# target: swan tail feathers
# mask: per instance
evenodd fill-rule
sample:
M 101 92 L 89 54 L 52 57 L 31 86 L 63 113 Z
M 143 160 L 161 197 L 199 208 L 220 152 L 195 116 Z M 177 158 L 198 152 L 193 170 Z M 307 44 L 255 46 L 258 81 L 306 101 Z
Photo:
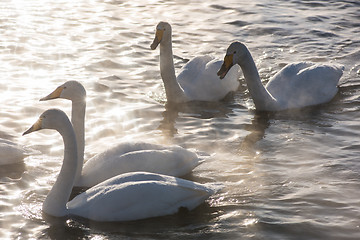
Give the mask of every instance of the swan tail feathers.
M 208 189 L 208 191 L 210 195 L 212 195 L 220 192 L 224 187 L 225 186 L 221 183 L 211 182 L 213 183 L 206 183 L 202 185 L 205 185 Z

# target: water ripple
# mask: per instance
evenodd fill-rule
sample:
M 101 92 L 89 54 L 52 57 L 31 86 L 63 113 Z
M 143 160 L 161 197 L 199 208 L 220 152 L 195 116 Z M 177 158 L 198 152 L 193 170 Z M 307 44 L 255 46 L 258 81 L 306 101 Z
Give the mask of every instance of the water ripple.
M 0 137 L 38 150 L 42 154 L 29 156 L 20 165 L 2 166 L 0 172 L 0 238 L 138 238 L 237 239 L 292 239 L 357 239 L 359 232 L 359 178 L 360 170 L 358 158 L 359 153 L 360 83 L 360 43 L 358 39 L 360 20 L 358 1 L 302 1 L 298 0 L 269 2 L 264 0 L 246 1 L 138 1 L 49 1 L 17 1 L 4 1 L 0 15 L 0 70 L 2 78 L 0 85 Z M 41 112 L 50 107 L 60 108 L 70 114 L 70 102 L 57 100 L 42 102 L 37 101 L 67 80 L 80 80 L 87 89 L 86 137 L 86 159 L 103 150 L 104 144 L 141 139 L 162 144 L 177 144 L 204 152 L 211 156 L 186 178 L 200 182 L 219 182 L 224 184 L 225 189 L 194 211 L 166 217 L 128 223 L 91 223 L 78 219 L 56 221 L 45 218 L 41 213 L 41 205 L 60 169 L 63 147 L 58 133 L 48 131 L 21 138 L 21 133 L 31 125 Z M 159 51 L 150 51 L 149 46 L 154 37 L 156 24 L 162 20 L 170 21 L 173 28 L 173 50 L 176 73 L 190 58 L 207 53 L 222 59 L 230 42 L 236 40 L 244 42 L 251 52 L 264 84 L 287 63 L 300 61 L 331 62 L 346 65 L 338 95 L 328 104 L 299 111 L 288 111 L 272 114 L 256 112 L 243 77 L 238 91 L 219 103 L 195 102 L 177 105 L 167 104 L 159 68 Z

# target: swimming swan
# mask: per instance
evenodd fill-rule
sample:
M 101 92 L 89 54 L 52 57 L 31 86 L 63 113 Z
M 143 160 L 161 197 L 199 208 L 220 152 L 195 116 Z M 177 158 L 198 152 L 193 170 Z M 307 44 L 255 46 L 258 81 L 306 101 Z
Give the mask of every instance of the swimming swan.
M 257 110 L 268 111 L 276 111 L 294 108 L 298 108 L 325 103 L 331 100 L 336 94 L 338 90 L 337 85 L 344 69 L 342 66 L 317 64 L 305 62 L 295 63 L 287 65 L 271 78 L 265 87 L 263 86 L 253 59 L 249 51 L 245 45 L 239 42 L 234 42 L 229 46 L 222 66 L 218 73 L 221 79 L 224 78 L 231 67 L 236 64 L 240 65 L 242 70 L 250 93 L 252 97 Z
M 170 24 L 166 22 L 160 22 L 156 28 L 156 34 L 153 42 L 150 47 L 154 51 L 160 43 L 160 66 L 161 76 L 163 80 L 167 99 L 168 102 L 178 103 L 196 100 L 201 101 L 217 101 L 222 99 L 230 92 L 238 90 L 240 72 L 238 66 L 236 69 L 232 69 L 223 81 L 219 81 L 219 78 L 216 73 L 223 61 L 217 60 L 210 56 L 200 56 L 192 59 L 184 65 L 177 77 L 175 76 L 175 72 L 173 60 L 172 45 L 172 32 Z
M 0 165 L 14 164 L 17 163 L 22 162 L 25 156 L 26 156 L 24 148 L 8 140 L 7 140 L 0 138 Z
M 218 186 L 209 185 L 209 186 L 169 176 L 162 175 L 143 172 L 136 172 L 119 175 L 105 181 L 91 188 L 77 196 L 69 202 L 68 201 L 75 179 L 78 168 L 76 138 L 72 125 L 64 112 L 56 109 L 49 109 L 43 113 L 35 124 L 22 134 L 24 135 L 42 129 L 53 129 L 59 132 L 63 138 L 64 144 L 64 160 L 59 174 L 56 181 L 47 196 L 42 207 L 43 212 L 49 215 L 57 217 L 62 217 L 72 215 L 83 217 L 95 221 L 128 221 L 173 214 L 177 212 L 179 208 L 183 207 L 192 210 L 200 204 L 212 194 L 219 190 Z
M 25 157 L 29 155 L 34 152 L 30 149 L 26 149 L 26 148 L 11 141 L 4 139 L 0 138 L 0 165 L 5 165 L 14 164 L 22 162 Z
M 85 138 L 84 127 L 86 104 L 86 91 L 82 84 L 76 81 L 68 81 L 54 90 L 54 91 L 44 98 L 40 99 L 42 101 L 59 98 L 67 99 L 72 101 L 72 114 L 71 119 L 75 132 L 76 138 L 78 145 L 78 156 L 79 166 L 75 183 L 75 186 L 86 187 L 91 187 L 107 179 L 122 173 L 137 171 L 143 171 L 175 176 L 182 176 L 192 171 L 192 169 L 202 162 L 196 154 L 179 146 L 169 146 L 154 144 L 143 142 L 127 142 L 121 143 L 100 153 L 86 161 L 84 165 L 84 158 Z

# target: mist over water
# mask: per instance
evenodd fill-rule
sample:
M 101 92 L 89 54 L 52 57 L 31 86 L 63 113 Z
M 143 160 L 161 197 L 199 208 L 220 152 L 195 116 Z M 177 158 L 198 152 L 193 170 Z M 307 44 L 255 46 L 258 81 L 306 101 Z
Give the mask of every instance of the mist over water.
M 188 239 L 360 239 L 360 137 L 360 3 L 356 1 L 266 1 L 262 0 L 246 1 L 127 1 L 9 0 L 0 3 L 0 137 L 42 152 L 24 159 L 24 163 L 0 167 L 0 238 L 8 239 L 89 238 L 109 239 L 121 238 L 168 239 L 176 237 Z M 79 80 L 87 90 L 86 135 L 85 160 L 108 147 L 122 141 L 144 140 L 164 144 L 177 144 L 212 156 L 185 178 L 202 183 L 217 182 L 224 184 L 224 189 L 194 211 L 170 216 L 127 223 L 95 223 L 77 219 L 64 220 L 45 218 L 41 213 L 42 203 L 55 180 L 62 163 L 63 147 L 60 135 L 53 131 L 44 131 L 21 138 L 22 133 L 48 108 L 57 107 L 70 114 L 72 104 L 67 100 L 38 101 L 67 80 Z M 299 61 L 343 64 L 345 68 L 338 95 L 329 103 L 305 109 L 275 113 L 257 113 L 243 78 L 237 92 L 218 103 L 195 102 L 176 106 L 167 104 L 159 69 L 159 50 L 151 51 L 150 47 L 158 21 L 167 21 L 172 23 L 174 60 L 177 72 L 190 58 L 208 53 L 222 60 L 229 44 L 236 40 L 245 43 L 252 54 L 264 84 L 286 64 Z

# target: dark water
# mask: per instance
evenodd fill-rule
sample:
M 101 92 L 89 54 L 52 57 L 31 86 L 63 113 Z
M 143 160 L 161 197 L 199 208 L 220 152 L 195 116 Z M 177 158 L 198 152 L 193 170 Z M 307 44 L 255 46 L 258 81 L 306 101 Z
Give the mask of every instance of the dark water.
M 360 239 L 360 122 L 360 3 L 356 1 L 263 1 L 125 1 L 14 0 L 0 2 L 0 137 L 40 150 L 42 154 L 26 157 L 23 164 L 0 167 L 0 238 L 7 239 L 89 238 L 94 239 L 167 239 L 176 237 L 186 239 Z M 70 112 L 70 103 L 66 101 L 39 102 L 38 100 L 67 80 L 79 80 L 87 88 L 86 159 L 103 150 L 105 144 L 139 139 L 166 144 L 173 143 L 213 155 L 209 160 L 198 167 L 186 178 L 200 182 L 221 182 L 226 187 L 194 211 L 171 216 L 127 223 L 90 223 L 80 219 L 61 220 L 44 218 L 41 213 L 41 206 L 60 169 L 62 157 L 62 142 L 57 133 L 47 131 L 21 138 L 21 133 L 30 126 L 45 109 L 55 106 Z M 172 23 L 176 71 L 191 57 L 209 53 L 222 59 L 228 46 L 234 39 L 244 42 L 251 51 L 264 83 L 287 63 L 301 61 L 343 64 L 346 69 L 340 83 L 340 91 L 330 103 L 308 109 L 269 114 L 256 112 L 243 80 L 237 93 L 218 103 L 195 103 L 172 106 L 165 105 L 165 97 L 159 71 L 159 52 L 149 50 L 156 25 L 161 19 Z

